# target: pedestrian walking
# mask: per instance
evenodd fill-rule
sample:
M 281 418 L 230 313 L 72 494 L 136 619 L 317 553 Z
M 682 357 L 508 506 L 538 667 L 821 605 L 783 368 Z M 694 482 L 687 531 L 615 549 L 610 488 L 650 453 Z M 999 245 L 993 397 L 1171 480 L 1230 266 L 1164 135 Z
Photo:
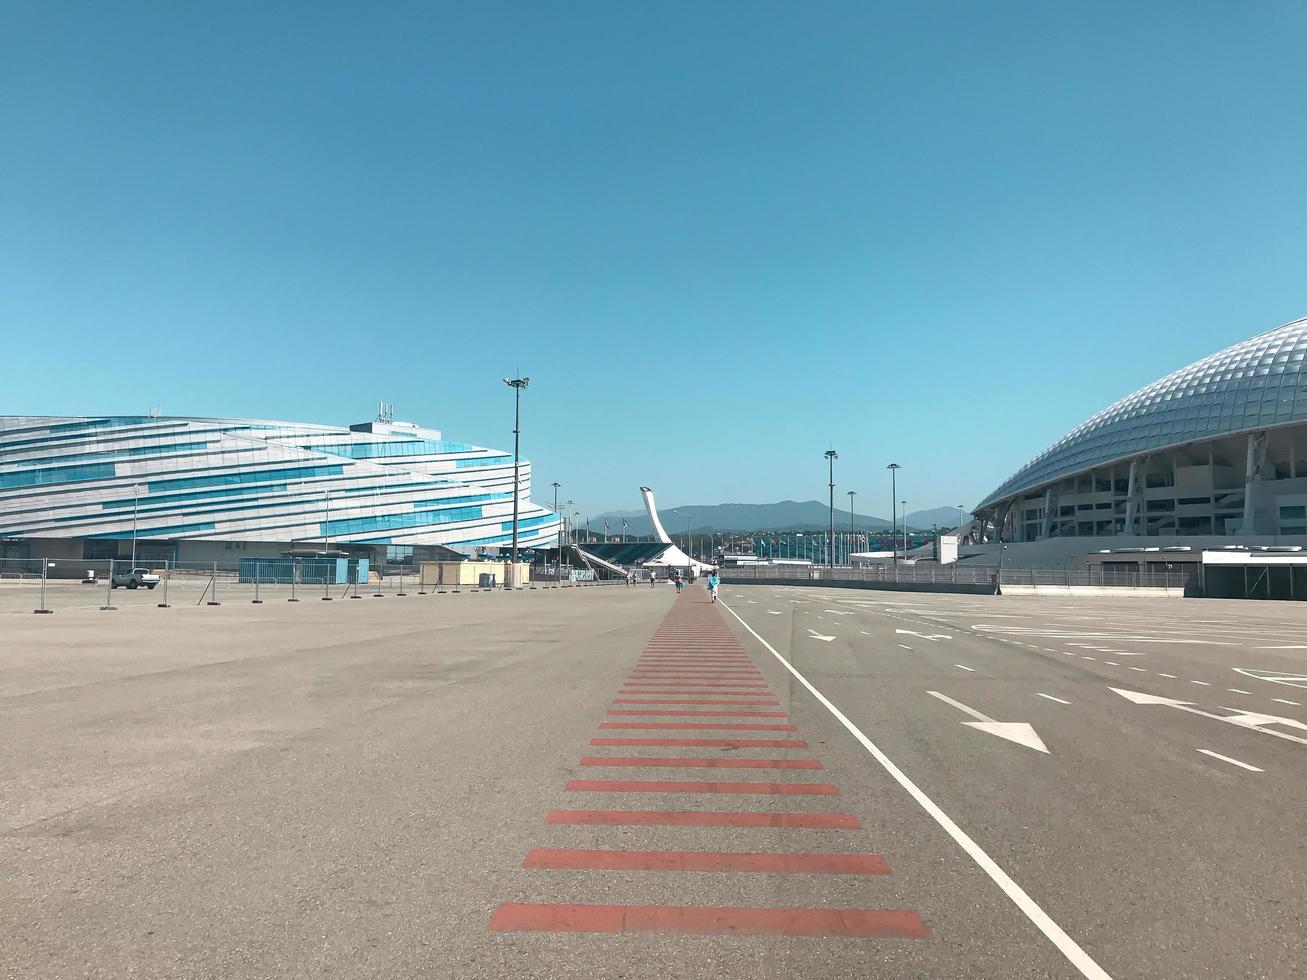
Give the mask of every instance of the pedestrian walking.
M 655 570 L 650 570 L 650 580 L 651 588 L 656 585 L 657 574 Z
M 714 570 L 708 574 L 707 586 L 710 596 L 711 602 L 715 603 L 717 599 L 718 588 L 720 584 L 720 580 L 717 572 Z

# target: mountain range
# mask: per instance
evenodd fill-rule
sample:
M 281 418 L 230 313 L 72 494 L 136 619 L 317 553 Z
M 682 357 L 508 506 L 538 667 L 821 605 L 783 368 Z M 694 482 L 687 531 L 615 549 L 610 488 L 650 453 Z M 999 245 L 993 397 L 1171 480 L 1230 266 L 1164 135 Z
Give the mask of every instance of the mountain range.
M 687 526 L 685 515 L 690 514 L 690 527 L 693 532 L 775 530 L 821 530 L 829 527 L 830 511 L 827 505 L 815 500 L 800 502 L 788 500 L 767 504 L 726 503 L 711 505 L 694 505 L 658 510 L 660 520 L 670 535 L 684 533 Z M 628 522 L 628 533 L 638 536 L 652 535 L 652 528 L 644 509 L 605 512 L 589 519 L 590 529 L 603 532 L 603 521 L 608 520 L 610 533 L 621 534 L 623 518 Z M 958 523 L 957 508 L 942 507 L 908 513 L 907 527 L 927 530 L 934 524 L 950 529 Z M 880 530 L 890 528 L 890 519 L 855 513 L 854 519 L 857 530 Z M 849 511 L 835 510 L 836 530 L 848 530 L 850 526 Z

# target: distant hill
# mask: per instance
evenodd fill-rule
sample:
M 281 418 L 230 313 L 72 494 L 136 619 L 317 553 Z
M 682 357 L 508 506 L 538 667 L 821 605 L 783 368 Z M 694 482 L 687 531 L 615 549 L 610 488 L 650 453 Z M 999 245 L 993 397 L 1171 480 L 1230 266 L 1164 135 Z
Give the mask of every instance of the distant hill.
M 829 527 L 830 510 L 827 505 L 816 500 L 800 502 L 788 500 L 769 504 L 740 504 L 690 505 L 674 508 L 682 515 L 689 513 L 694 533 L 712 531 L 797 530 L 819 530 Z M 623 517 L 627 520 L 630 534 L 641 536 L 652 534 L 652 528 L 643 509 L 608 512 L 591 518 L 591 529 L 602 532 L 604 519 L 608 520 L 611 533 L 621 534 Z M 934 524 L 949 528 L 957 524 L 957 509 L 945 507 L 913 512 L 908 515 L 908 527 L 927 530 Z M 671 509 L 659 509 L 659 517 L 669 534 L 682 534 L 686 529 L 686 520 Z M 871 515 L 855 514 L 856 527 L 861 530 L 881 530 L 890 527 L 889 519 Z M 837 530 L 849 530 L 849 512 L 836 509 L 835 516 Z

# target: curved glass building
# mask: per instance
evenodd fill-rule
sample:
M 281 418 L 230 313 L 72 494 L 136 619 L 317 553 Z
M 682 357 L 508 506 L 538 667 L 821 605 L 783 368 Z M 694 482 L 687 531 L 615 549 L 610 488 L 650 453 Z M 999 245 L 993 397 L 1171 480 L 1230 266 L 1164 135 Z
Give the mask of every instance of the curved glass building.
M 559 518 L 530 500 L 531 467 L 522 460 L 516 488 L 512 453 L 444 439 L 439 431 L 407 423 L 372 422 L 346 427 L 275 421 L 165 417 L 0 417 L 0 546 L 3 557 L 115 558 L 128 553 L 121 543 L 135 537 L 142 560 L 203 561 L 323 550 L 348 552 L 380 561 L 449 550 L 495 552 L 511 543 L 513 498 L 519 497 L 519 546 L 551 545 L 558 538 Z
M 1027 463 L 978 505 L 974 514 L 1004 541 L 1129 536 L 1150 537 L 1307 536 L 1307 318 L 1250 338 L 1161 378 L 1099 412 Z

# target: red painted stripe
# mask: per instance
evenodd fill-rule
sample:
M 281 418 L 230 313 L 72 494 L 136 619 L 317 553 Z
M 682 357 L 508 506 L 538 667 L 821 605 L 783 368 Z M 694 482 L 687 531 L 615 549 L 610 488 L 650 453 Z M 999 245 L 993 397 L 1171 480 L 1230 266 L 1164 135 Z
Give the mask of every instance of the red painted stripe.
M 700 729 L 750 731 L 797 731 L 797 726 L 793 724 L 702 722 L 688 723 L 652 722 L 643 721 L 639 722 L 604 722 L 599 725 L 600 729 L 609 730 L 622 729 L 659 730 L 685 730 Z
M 746 655 L 736 656 L 717 656 L 684 654 L 676 656 L 668 655 L 645 655 L 639 658 L 640 663 L 707 663 L 750 664 L 754 661 Z
M 608 870 L 685 871 L 816 874 L 890 875 L 890 868 L 882 856 L 867 854 L 705 852 L 701 851 L 632 851 L 585 849 L 532 849 L 525 857 L 523 867 L 529 869 Z
M 618 691 L 619 695 L 645 695 L 684 694 L 719 697 L 743 697 L 774 696 L 770 691 L 748 690 L 737 690 L 730 688 L 723 690 L 709 690 L 699 689 L 694 686 L 676 686 L 664 688 L 630 689 L 624 688 Z
M 808 748 L 807 740 L 789 739 L 680 738 L 595 738 L 590 741 L 591 746 L 618 747 L 653 747 L 657 746 L 706 747 L 741 749 L 753 748 L 788 749 Z
M 729 705 L 776 706 L 781 703 L 777 700 L 754 699 L 744 700 L 737 699 L 731 700 L 721 700 L 690 696 L 667 699 L 643 698 L 616 698 L 613 703 L 618 704 L 660 704 L 664 705 L 677 704 Z
M 715 684 L 732 681 L 747 684 L 765 684 L 765 678 L 759 673 L 753 673 L 736 675 L 715 673 L 710 674 L 690 675 L 678 672 L 668 674 L 636 672 L 628 676 L 623 683 L 641 682 L 668 683 L 689 683 L 709 681 Z
M 496 910 L 488 926 L 493 931 L 537 931 L 579 933 L 623 933 L 650 932 L 707 935 L 780 935 L 832 937 L 925 939 L 931 934 L 918 913 L 911 910 L 881 909 L 728 908 L 724 907 L 593 905 L 532 903 L 504 903 Z
M 811 795 L 832 796 L 839 795 L 838 788 L 834 784 L 811 783 L 723 782 L 699 781 L 586 780 L 570 780 L 565 786 L 565 790 L 574 792 L 703 793 L 774 795 Z
M 807 828 L 820 829 L 861 829 L 858 821 L 851 813 L 802 813 L 637 811 L 615 810 L 553 810 L 545 820 L 550 824 L 589 825 L 738 827 L 781 829 Z
M 670 717 L 782 717 L 786 716 L 786 712 L 780 711 L 673 711 L 668 708 L 609 708 L 608 715 L 658 715 Z
M 688 677 L 682 676 L 652 677 L 643 676 L 624 679 L 623 686 L 658 686 L 669 685 L 742 688 L 764 688 L 768 686 L 763 677 L 748 677 L 733 681 L 719 676 L 709 677 Z
M 724 673 L 728 674 L 751 673 L 760 673 L 757 667 L 751 664 L 739 666 L 705 665 L 695 666 L 684 664 L 654 665 L 637 665 L 632 668 L 632 672 L 651 673 L 675 673 L 679 672 L 696 674 L 701 673 Z
M 807 759 L 750 759 L 726 758 L 645 757 L 591 756 L 580 759 L 580 766 L 597 767 L 655 767 L 678 768 L 738 768 L 761 769 L 795 769 L 814 770 L 823 768 L 820 761 Z

